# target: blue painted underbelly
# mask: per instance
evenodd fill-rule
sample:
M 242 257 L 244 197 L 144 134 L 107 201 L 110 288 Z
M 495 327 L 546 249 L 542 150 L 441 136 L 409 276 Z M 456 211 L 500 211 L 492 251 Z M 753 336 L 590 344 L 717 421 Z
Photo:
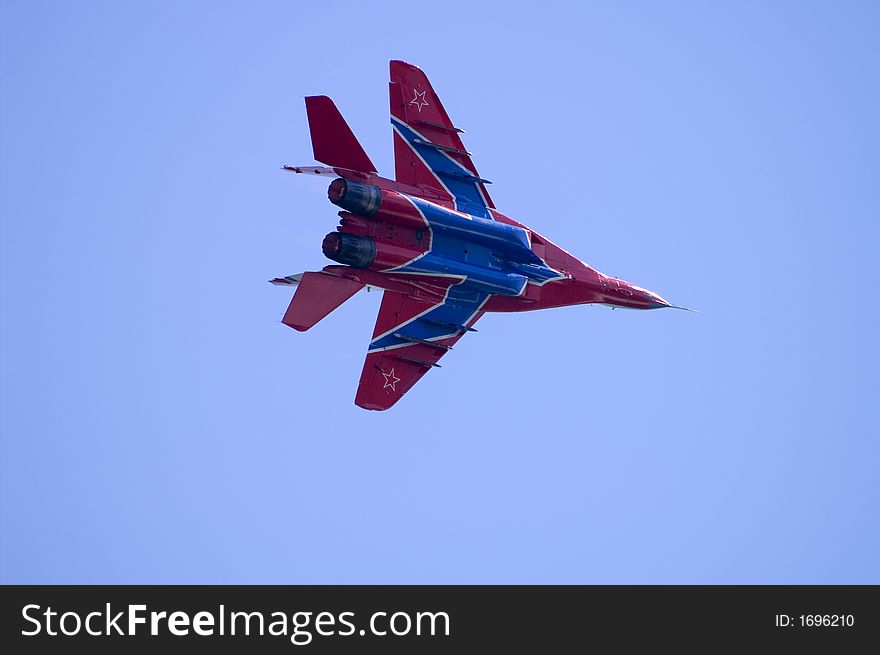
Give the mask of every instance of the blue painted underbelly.
M 534 264 L 543 264 L 542 260 L 532 251 L 526 231 L 522 228 L 497 221 L 458 213 L 417 198 L 410 198 L 420 211 L 431 227 L 432 233 L 436 236 L 459 240 L 463 242 L 483 246 L 511 261 Z
M 490 294 L 494 294 L 515 296 L 521 294 L 527 282 L 527 278 L 520 274 L 506 271 L 494 267 L 480 266 L 456 259 L 447 258 L 432 251 L 416 261 L 398 270 L 397 272 L 430 274 L 445 277 L 458 277 L 466 279 L 468 285 Z
M 532 251 L 526 231 L 522 228 L 492 220 L 462 214 L 417 198 L 409 197 L 431 228 L 431 249 L 421 257 L 387 272 L 429 275 L 460 278 L 462 286 L 477 290 L 481 293 L 514 296 L 521 295 L 529 281 L 540 284 L 563 276 L 553 269 Z

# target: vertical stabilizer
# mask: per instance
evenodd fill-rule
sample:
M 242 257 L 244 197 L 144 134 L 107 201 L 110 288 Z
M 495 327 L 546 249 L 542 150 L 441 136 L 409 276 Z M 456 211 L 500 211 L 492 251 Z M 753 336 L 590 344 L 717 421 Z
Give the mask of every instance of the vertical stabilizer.
M 331 99 L 326 96 L 314 96 L 305 98 L 314 156 L 316 160 L 329 166 L 345 168 L 365 173 L 375 173 L 376 169 Z

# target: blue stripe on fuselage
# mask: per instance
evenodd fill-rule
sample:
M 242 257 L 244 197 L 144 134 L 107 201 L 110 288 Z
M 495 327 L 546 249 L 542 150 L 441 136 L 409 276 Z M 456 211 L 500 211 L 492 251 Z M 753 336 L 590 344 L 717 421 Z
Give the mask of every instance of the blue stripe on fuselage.
M 417 143 L 416 140 L 431 141 L 418 133 L 406 124 L 392 116 L 392 124 L 439 178 L 442 185 L 446 187 L 455 198 L 457 209 L 472 215 L 493 220 L 480 192 L 477 182 L 457 175 L 474 177 L 472 172 L 442 152 L 432 147 Z
M 539 265 L 523 264 L 515 262 L 504 262 L 504 268 L 514 273 L 524 276 L 535 283 L 542 284 L 555 279 L 563 279 L 567 276 L 549 267 L 542 261 Z
M 527 232 L 524 228 L 455 211 L 416 197 L 409 197 L 431 227 L 433 234 L 438 236 L 443 235 L 465 242 L 483 245 L 511 260 L 534 264 L 544 263 L 531 249 Z
M 385 272 L 459 277 L 480 290 L 491 294 L 518 295 L 523 292 L 527 280 L 539 284 L 565 276 L 550 267 L 531 250 L 526 231 L 522 228 L 453 211 L 420 198 L 405 196 L 425 219 L 432 233 L 430 249 L 415 259 Z

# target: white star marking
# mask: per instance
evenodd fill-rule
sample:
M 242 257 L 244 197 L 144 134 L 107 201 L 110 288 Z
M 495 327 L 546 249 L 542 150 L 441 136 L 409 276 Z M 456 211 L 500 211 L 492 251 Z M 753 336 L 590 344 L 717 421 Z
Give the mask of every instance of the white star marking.
M 383 389 L 390 387 L 396 392 L 396 383 L 400 381 L 400 378 L 396 377 L 395 374 L 393 367 L 390 372 L 386 373 L 382 370 L 382 374 L 386 380 L 383 386 Z
M 426 91 L 419 92 L 413 88 L 414 95 L 413 99 L 409 101 L 409 105 L 415 105 L 420 113 L 423 106 L 429 106 L 425 99 Z

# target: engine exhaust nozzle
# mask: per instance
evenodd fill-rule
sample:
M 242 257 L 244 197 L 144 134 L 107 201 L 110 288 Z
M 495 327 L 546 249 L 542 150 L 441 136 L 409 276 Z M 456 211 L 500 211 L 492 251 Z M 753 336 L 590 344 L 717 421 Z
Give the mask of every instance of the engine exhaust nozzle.
M 365 184 L 337 177 L 330 185 L 328 189 L 328 199 L 334 204 L 352 213 L 369 218 L 375 215 L 379 210 L 382 200 L 382 191 L 378 186 Z

